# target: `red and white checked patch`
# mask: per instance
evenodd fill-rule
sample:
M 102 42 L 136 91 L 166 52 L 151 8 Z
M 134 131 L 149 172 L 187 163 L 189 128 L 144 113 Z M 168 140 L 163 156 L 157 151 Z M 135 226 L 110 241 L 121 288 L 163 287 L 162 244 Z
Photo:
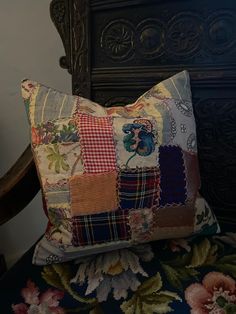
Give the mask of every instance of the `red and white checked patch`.
M 85 172 L 90 173 L 96 173 L 110 171 L 116 169 L 116 154 L 114 141 L 113 137 L 112 118 L 110 117 L 97 117 L 81 113 L 80 112 L 77 116 L 76 122 L 79 130 L 79 134 L 82 153 Z

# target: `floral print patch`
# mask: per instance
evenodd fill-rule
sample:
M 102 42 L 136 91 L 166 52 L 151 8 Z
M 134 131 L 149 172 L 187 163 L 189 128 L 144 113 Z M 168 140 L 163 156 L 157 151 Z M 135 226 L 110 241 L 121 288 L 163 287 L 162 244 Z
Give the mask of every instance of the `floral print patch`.
M 155 122 L 151 119 L 135 119 L 115 118 L 113 122 L 113 126 L 115 135 L 114 137 L 116 146 L 117 158 L 117 163 L 119 167 L 124 169 L 129 168 L 156 167 L 158 163 L 158 159 L 157 132 L 155 126 Z
M 43 123 L 40 124 L 31 128 L 32 140 L 32 144 L 35 145 L 45 144 L 62 143 L 78 142 L 79 140 L 79 136 L 78 131 L 76 127 L 75 121 L 72 119 L 64 119 L 62 120 L 50 121 Z

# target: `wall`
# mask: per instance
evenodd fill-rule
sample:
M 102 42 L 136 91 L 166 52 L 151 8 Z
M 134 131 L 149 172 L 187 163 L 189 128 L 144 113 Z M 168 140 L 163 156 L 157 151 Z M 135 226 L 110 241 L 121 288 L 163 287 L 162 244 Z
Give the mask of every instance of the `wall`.
M 2 176 L 13 164 L 29 143 L 29 130 L 23 103 L 20 94 L 20 81 L 24 78 L 29 78 L 40 82 L 65 92 L 71 92 L 70 75 L 64 70 L 60 68 L 58 61 L 60 56 L 64 55 L 64 50 L 59 36 L 53 24 L 50 19 L 49 10 L 50 0 L 10 0 L 1 0 L 0 21 L 0 40 L 1 44 L 0 53 L 0 134 L 1 151 L 0 158 L 0 176 Z M 19 214 L 11 221 L 0 227 L 0 252 L 4 253 L 7 261 L 11 264 L 41 236 L 46 224 L 46 220 L 42 212 L 40 195 L 36 195 L 38 196 Z

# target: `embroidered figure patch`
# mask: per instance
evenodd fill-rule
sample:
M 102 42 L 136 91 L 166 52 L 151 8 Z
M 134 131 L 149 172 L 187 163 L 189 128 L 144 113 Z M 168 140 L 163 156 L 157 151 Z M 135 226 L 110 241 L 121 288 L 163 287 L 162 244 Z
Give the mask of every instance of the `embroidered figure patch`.
M 157 131 L 154 120 L 149 119 L 133 118 L 114 118 L 113 126 L 114 128 L 116 149 L 117 153 L 117 163 L 119 167 L 123 169 L 127 168 L 156 167 L 158 164 L 158 146 L 156 145 L 157 141 Z

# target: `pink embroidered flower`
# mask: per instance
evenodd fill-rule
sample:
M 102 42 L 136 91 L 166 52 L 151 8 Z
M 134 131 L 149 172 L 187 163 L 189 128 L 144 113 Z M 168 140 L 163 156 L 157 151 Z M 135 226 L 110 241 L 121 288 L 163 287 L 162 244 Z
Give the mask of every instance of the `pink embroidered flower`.
M 64 292 L 58 290 L 48 289 L 45 293 L 40 294 L 38 287 L 30 280 L 28 280 L 26 288 L 22 289 L 21 293 L 24 300 L 26 304 L 23 303 L 12 305 L 13 312 L 16 314 L 45 314 L 49 313 L 54 314 L 64 314 L 64 310 L 59 306 L 59 302 L 64 296 Z
M 15 314 L 27 314 L 28 308 L 26 304 L 22 303 L 14 305 L 12 305 L 12 308 Z
M 32 281 L 28 280 L 27 285 L 27 287 L 23 289 L 22 290 L 21 294 L 27 304 L 38 304 L 39 302 L 39 290 L 36 286 Z
M 185 298 L 187 302 L 191 308 L 191 314 L 217 314 L 236 313 L 236 283 L 234 279 L 219 272 L 209 272 L 203 279 L 202 284 L 196 283 L 189 286 L 185 291 Z
M 188 245 L 188 241 L 185 239 L 173 239 L 169 241 L 169 246 L 172 252 L 179 252 L 181 249 L 182 248 L 186 250 L 188 252 L 189 252 L 191 251 L 191 247 Z

